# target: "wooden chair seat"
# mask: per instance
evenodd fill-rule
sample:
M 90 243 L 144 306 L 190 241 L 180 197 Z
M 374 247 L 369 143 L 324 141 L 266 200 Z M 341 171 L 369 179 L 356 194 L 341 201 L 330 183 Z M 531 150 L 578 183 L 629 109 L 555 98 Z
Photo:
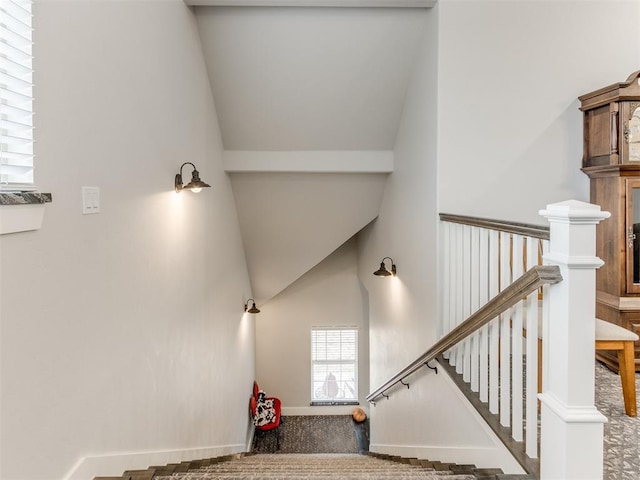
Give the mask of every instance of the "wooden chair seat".
M 617 351 L 620 377 L 622 386 L 625 409 L 626 414 L 631 417 L 637 417 L 636 392 L 635 365 L 634 352 L 634 342 L 639 339 L 638 335 L 624 328 L 609 322 L 604 321 L 600 319 L 596 319 L 596 335 L 595 350 L 610 350 Z
M 639 339 L 638 335 L 624 328 L 609 322 L 596 318 L 595 345 L 595 350 L 606 350 L 617 351 L 619 367 L 619 372 L 623 393 L 625 412 L 629 417 L 637 417 L 636 383 L 635 374 L 634 343 Z M 542 392 L 542 341 L 540 337 L 541 329 L 539 325 L 538 352 L 538 391 Z M 524 335 L 526 338 L 526 329 Z

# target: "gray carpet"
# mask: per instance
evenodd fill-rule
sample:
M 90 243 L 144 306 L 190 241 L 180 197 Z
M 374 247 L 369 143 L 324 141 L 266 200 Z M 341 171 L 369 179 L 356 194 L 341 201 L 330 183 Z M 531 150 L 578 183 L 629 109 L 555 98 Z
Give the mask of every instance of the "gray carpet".
M 454 474 L 449 471 L 438 471 L 432 468 L 404 464 L 356 454 L 257 454 L 230 461 L 218 463 L 185 473 L 175 473 L 170 476 L 159 476 L 156 480 L 325 480 L 330 479 L 339 480 L 477 480 L 475 476 L 468 474 Z
M 325 416 L 315 415 L 313 416 L 283 416 L 280 428 L 280 450 L 277 449 L 275 433 L 256 434 L 253 451 L 255 453 L 358 453 L 354 423 L 350 415 L 333 415 Z
M 607 417 L 609 421 L 604 426 L 604 480 L 640 480 L 640 417 L 631 418 L 625 415 L 621 384 L 618 376 L 597 362 L 595 371 L 596 375 L 595 405 L 601 413 Z M 640 374 L 636 374 L 636 387 L 638 400 L 640 398 Z

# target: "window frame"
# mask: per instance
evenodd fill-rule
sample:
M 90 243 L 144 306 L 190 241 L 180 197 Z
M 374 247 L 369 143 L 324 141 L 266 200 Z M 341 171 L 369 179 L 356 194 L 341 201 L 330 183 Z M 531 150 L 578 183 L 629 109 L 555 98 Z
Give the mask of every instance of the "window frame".
M 0 57 L 3 61 L 3 65 L 0 69 L 0 193 L 13 193 L 37 190 L 34 178 L 33 70 L 33 0 L 5 0 L 0 7 Z
M 359 329 L 355 326 L 313 326 L 310 333 L 310 396 L 311 400 L 310 405 L 315 406 L 340 405 L 359 405 Z M 341 336 L 338 348 L 340 352 L 337 357 L 320 359 L 316 357 L 317 345 L 316 334 L 320 332 L 340 332 Z M 338 391 L 336 397 L 315 395 L 319 388 L 324 388 L 329 374 L 334 372 L 325 373 L 325 378 L 321 381 L 316 378 L 316 367 L 320 365 L 340 365 L 340 371 L 336 380 Z M 342 366 L 351 366 L 353 377 L 350 381 L 343 378 Z M 345 355 L 343 349 L 346 343 L 353 344 L 353 350 Z M 343 342 L 342 334 L 353 335 L 353 342 Z M 348 390 L 353 392 L 352 396 L 347 396 L 343 393 Z
M 44 204 L 52 202 L 52 195 L 48 193 L 40 193 L 35 185 L 34 170 L 35 166 L 34 141 L 33 74 L 34 66 L 33 51 L 34 0 L 8 0 L 0 5 L 0 57 L 5 61 L 0 73 L 0 185 L 0 235 L 38 230 L 42 227 L 45 209 Z

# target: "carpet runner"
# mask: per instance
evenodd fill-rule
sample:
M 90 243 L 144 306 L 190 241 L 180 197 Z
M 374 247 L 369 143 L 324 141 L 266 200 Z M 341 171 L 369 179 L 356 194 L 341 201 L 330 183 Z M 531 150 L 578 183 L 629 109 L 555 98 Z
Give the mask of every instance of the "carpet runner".
M 350 415 L 303 415 L 299 416 L 283 416 L 279 431 L 280 435 L 279 448 L 277 448 L 276 436 L 271 433 L 261 434 L 257 431 L 253 446 L 252 453 L 302 453 L 306 454 L 317 453 L 328 453 L 337 454 L 358 453 L 354 423 Z
M 449 471 L 442 471 L 416 465 L 403 464 L 369 456 L 353 454 L 255 454 L 206 466 L 196 470 L 164 476 L 156 476 L 153 480 L 211 480 L 215 479 L 234 480 L 317 480 L 331 479 L 354 480 L 366 479 L 387 480 L 422 479 L 429 480 L 477 480 L 473 474 L 456 474 Z

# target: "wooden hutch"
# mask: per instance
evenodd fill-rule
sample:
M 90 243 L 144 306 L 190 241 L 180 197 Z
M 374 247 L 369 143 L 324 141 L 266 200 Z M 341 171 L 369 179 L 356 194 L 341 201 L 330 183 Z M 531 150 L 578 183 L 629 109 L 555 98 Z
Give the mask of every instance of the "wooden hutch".
M 597 225 L 596 253 L 605 263 L 596 273 L 596 316 L 640 334 L 640 71 L 636 71 L 624 82 L 614 84 L 579 97 L 584 117 L 584 147 L 582 171 L 590 177 L 590 201 L 611 213 L 611 218 Z M 596 357 L 617 372 L 618 366 L 616 352 L 598 351 Z M 635 351 L 635 370 L 640 372 L 640 346 L 637 341 Z

